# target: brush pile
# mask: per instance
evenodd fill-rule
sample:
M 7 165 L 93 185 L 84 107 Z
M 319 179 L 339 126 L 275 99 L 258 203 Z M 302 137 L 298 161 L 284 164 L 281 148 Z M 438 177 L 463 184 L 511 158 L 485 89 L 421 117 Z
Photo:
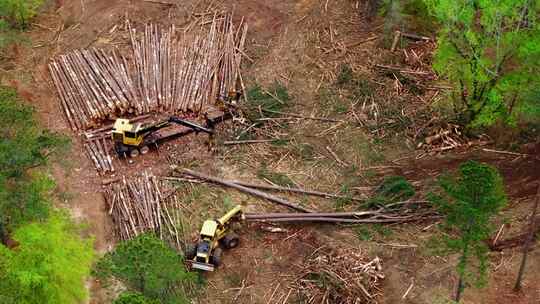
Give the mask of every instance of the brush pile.
M 180 239 L 182 238 L 178 229 L 180 221 L 180 204 L 173 188 L 150 173 L 145 171 L 139 176 L 128 179 L 124 176 L 121 180 L 109 186 L 105 193 L 105 197 L 109 210 L 108 212 L 113 221 L 116 235 L 122 240 L 128 240 L 142 233 L 149 232 L 153 232 L 161 238 L 180 248 Z
M 365 253 L 359 250 L 347 249 L 332 249 L 329 247 L 323 247 L 323 249 L 318 250 L 308 258 L 298 271 L 301 275 L 294 284 L 295 288 L 306 303 L 340 303 L 344 304 L 377 303 L 376 298 L 381 295 L 380 283 L 384 278 L 381 259 L 377 257 L 373 259 L 368 258 Z
M 119 49 L 106 50 L 102 49 L 76 50 L 56 58 L 49 64 L 49 70 L 60 99 L 63 110 L 73 130 L 86 130 L 96 126 L 102 121 L 129 113 L 137 115 L 151 112 L 182 113 L 189 112 L 200 113 L 204 108 L 243 86 L 240 71 L 240 65 L 248 27 L 243 21 L 237 26 L 233 23 L 231 14 L 221 16 L 214 14 L 208 25 L 193 26 L 188 33 L 171 26 L 166 28 L 157 24 L 147 24 L 139 31 L 128 22 L 126 26 L 129 30 L 130 44 L 129 49 L 122 53 Z

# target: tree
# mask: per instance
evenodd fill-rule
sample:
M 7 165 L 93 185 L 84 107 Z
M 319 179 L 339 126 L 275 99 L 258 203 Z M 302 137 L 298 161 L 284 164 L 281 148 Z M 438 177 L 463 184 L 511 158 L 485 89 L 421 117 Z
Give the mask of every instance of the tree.
M 433 66 L 436 71 L 450 81 L 454 88 L 451 95 L 455 109 L 463 122 L 473 128 L 491 125 L 498 121 L 514 124 L 525 102 L 525 97 L 529 96 L 540 84 L 540 25 L 537 21 L 540 10 L 540 0 L 478 0 L 466 1 L 444 0 L 425 0 L 429 10 L 439 23 L 438 44 Z M 540 107 L 537 102 L 527 106 Z
M 187 303 L 187 295 L 183 287 L 195 280 L 195 275 L 186 271 L 183 261 L 183 257 L 175 251 L 169 247 L 161 240 L 150 234 L 142 234 L 131 240 L 122 243 L 112 252 L 104 256 L 98 263 L 96 267 L 96 275 L 100 277 L 106 278 L 112 275 L 126 284 L 130 289 L 135 290 L 143 294 L 147 298 L 159 301 L 161 303 Z
M 457 269 L 459 280 L 455 300 L 459 302 L 466 283 L 473 282 L 480 287 L 485 284 L 487 272 L 487 255 L 488 249 L 484 241 L 489 237 L 493 230 L 490 220 L 506 203 L 506 197 L 503 187 L 502 179 L 497 170 L 491 166 L 473 161 L 467 161 L 460 166 L 456 175 L 444 175 L 439 180 L 439 184 L 442 190 L 440 194 L 431 194 L 429 198 L 432 202 L 445 217 L 442 227 L 450 233 L 444 235 L 442 242 L 443 249 L 449 253 L 460 253 Z
M 50 202 L 48 194 L 54 187 L 54 182 L 47 175 L 37 172 L 35 168 L 46 165 L 49 155 L 68 144 L 67 139 L 40 129 L 34 120 L 32 108 L 23 104 L 13 89 L 0 86 L 0 217 L 0 238 L 5 240 L 9 231 L 15 229 L 22 224 L 31 221 L 47 219 Z
M 16 248 L 10 249 L 0 244 L 0 303 L 11 304 L 32 304 L 36 303 L 51 304 L 69 304 L 83 301 L 87 296 L 87 291 L 84 284 L 85 277 L 89 274 L 93 256 L 92 240 L 79 238 L 77 227 L 73 225 L 65 214 L 55 212 L 44 222 L 23 225 L 14 232 L 13 237 L 18 244 Z
M 140 293 L 128 292 L 124 292 L 112 303 L 115 304 L 159 304 L 159 302 L 154 300 L 150 300 Z

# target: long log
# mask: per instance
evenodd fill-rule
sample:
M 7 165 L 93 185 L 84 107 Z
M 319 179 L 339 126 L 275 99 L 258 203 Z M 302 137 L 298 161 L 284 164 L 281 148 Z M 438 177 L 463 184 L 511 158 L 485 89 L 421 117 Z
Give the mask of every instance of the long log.
M 280 191 L 304 194 L 327 198 L 350 199 L 354 201 L 362 202 L 366 200 L 364 199 L 358 198 L 341 195 L 334 194 L 302 189 L 300 188 L 293 188 L 278 186 L 269 185 L 253 184 L 245 182 L 234 180 L 233 183 L 243 186 L 251 188 Z
M 254 188 L 259 189 L 281 191 L 286 192 L 297 193 L 327 198 L 349 199 L 362 202 L 366 200 L 364 199 L 358 198 L 322 192 L 316 191 L 307 190 L 299 188 L 294 188 L 278 186 L 269 185 L 253 184 L 236 180 L 232 180 L 233 183 L 250 188 Z M 183 181 L 187 181 L 187 179 L 172 177 L 166 177 L 166 179 L 173 180 Z M 365 187 L 366 191 L 369 187 Z
M 245 219 L 248 221 L 275 222 L 317 222 L 340 223 L 358 224 L 363 223 L 400 223 L 407 222 L 430 219 L 441 218 L 438 216 L 431 216 L 427 217 L 415 216 L 407 216 L 409 217 L 404 217 L 388 219 L 353 219 L 349 218 L 329 217 L 294 217 L 272 218 L 252 218 L 246 217 Z
M 180 173 L 191 176 L 225 186 L 230 187 L 249 194 L 263 198 L 267 200 L 302 212 L 309 213 L 314 212 L 312 210 L 290 202 L 282 198 L 277 197 L 261 191 L 243 186 L 237 184 L 231 181 L 222 179 L 215 177 L 210 176 L 188 169 L 172 168 Z

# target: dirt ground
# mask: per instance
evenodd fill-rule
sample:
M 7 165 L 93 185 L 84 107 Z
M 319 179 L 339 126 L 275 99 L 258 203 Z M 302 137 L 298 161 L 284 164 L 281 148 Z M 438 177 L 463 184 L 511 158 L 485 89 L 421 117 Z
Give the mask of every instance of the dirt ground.
M 259 178 L 257 173 L 262 167 L 284 174 L 296 185 L 306 188 L 337 192 L 344 183 L 356 187 L 377 185 L 383 176 L 390 174 L 406 176 L 421 192 L 442 172 L 455 169 L 463 160 L 476 159 L 497 166 L 503 176 L 510 203 L 496 224 L 509 223 L 502 238 L 518 233 L 525 225 L 536 189 L 534 183 L 540 180 L 539 143 L 522 146 L 520 151 L 534 157 L 510 155 L 483 151 L 484 146 L 458 149 L 442 154 L 422 157 L 397 137 L 374 148 L 369 134 L 352 127 L 305 119 L 290 120 L 287 128 L 274 128 L 272 133 L 292 138 L 291 145 L 283 148 L 270 145 L 231 147 L 220 146 L 213 152 L 208 151 L 203 136 L 191 136 L 172 141 L 161 149 L 181 163 L 197 163 L 199 170 L 229 178 L 250 180 Z M 290 290 L 296 267 L 315 250 L 315 243 L 352 247 L 381 258 L 386 277 L 383 282 L 379 303 L 443 303 L 452 294 L 456 284 L 455 272 L 456 256 L 438 257 L 429 253 L 424 246 L 435 234 L 434 221 L 389 226 L 390 231 L 373 231 L 371 240 L 360 240 L 356 227 L 320 225 L 280 225 L 284 233 L 266 233 L 260 225 L 249 224 L 240 229 L 241 245 L 226 254 L 223 267 L 208 276 L 207 289 L 196 303 L 303 303 Z M 385 51 L 380 40 L 383 24 L 379 21 L 367 22 L 362 14 L 364 1 L 319 1 L 311 0 L 270 2 L 261 0 L 241 0 L 233 2 L 212 1 L 213 6 L 235 11 L 235 16 L 244 16 L 250 27 L 243 73 L 248 87 L 257 84 L 267 87 L 278 81 L 287 88 L 294 103 L 285 111 L 316 116 L 346 119 L 350 116 L 321 105 L 321 92 L 334 83 L 340 66 L 345 63 L 353 66 L 354 72 L 369 78 L 378 91 L 392 91 L 392 81 L 384 82 L 373 76 L 372 63 L 384 61 Z M 176 1 L 177 5 L 131 0 L 95 0 L 69 1 L 50 1 L 27 35 L 31 42 L 15 49 L 0 81 L 13 86 L 36 108 L 43 127 L 74 137 L 72 152 L 53 166 L 52 172 L 58 184 L 58 192 L 63 204 L 71 209 L 74 216 L 89 225 L 88 232 L 94 237 L 96 250 L 101 253 L 111 250 L 115 243 L 112 227 L 101 192 L 101 179 L 84 154 L 81 143 L 70 130 L 64 118 L 47 69 L 47 62 L 54 56 L 76 48 L 118 45 L 126 42 L 122 37 L 108 32 L 117 24 L 128 18 L 139 22 L 169 20 L 182 25 L 192 13 L 204 10 L 209 1 Z M 529 256 L 523 292 L 515 295 L 511 290 L 520 259 L 519 248 L 490 253 L 490 279 L 486 289 L 467 288 L 463 303 L 477 304 L 540 303 L 540 256 L 540 249 L 537 243 Z M 198 189 L 201 206 L 193 206 L 192 237 L 206 215 L 218 215 L 226 209 L 219 200 L 247 203 L 250 211 L 270 211 L 281 210 L 262 201 L 231 191 L 204 186 Z M 158 174 L 166 174 L 169 165 L 160 156 L 148 155 L 130 168 L 150 168 Z M 116 292 L 100 287 L 99 282 L 90 281 L 91 303 L 109 303 Z M 233 137 L 238 126 L 228 123 L 220 127 L 218 136 L 224 140 Z M 336 203 L 317 198 L 307 203 L 322 210 L 332 210 Z M 331 147 L 347 163 L 356 165 L 352 171 L 339 165 L 325 147 Z M 301 147 L 312 147 L 308 162 Z M 333 97 L 339 102 L 346 99 L 341 93 Z M 215 207 L 202 213 L 202 205 Z

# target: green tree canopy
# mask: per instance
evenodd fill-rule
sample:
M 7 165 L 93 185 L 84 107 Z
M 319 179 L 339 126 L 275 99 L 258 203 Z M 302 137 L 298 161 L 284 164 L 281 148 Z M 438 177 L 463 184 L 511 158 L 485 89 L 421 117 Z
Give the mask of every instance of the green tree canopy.
M 132 292 L 124 292 L 112 303 L 115 304 L 159 304 L 159 302 L 154 300 L 150 300 L 140 293 Z
M 0 19 L 4 19 L 16 26 L 23 27 L 27 25 L 28 20 L 32 18 L 37 14 L 37 10 L 40 8 L 44 1 L 45 0 L 2 0 L 0 3 Z
M 47 221 L 39 223 L 26 224 L 14 231 L 13 238 L 19 244 L 12 250 L 0 244 L 0 303 L 11 304 L 33 304 L 38 303 L 49 304 L 70 304 L 80 302 L 88 296 L 84 283 L 85 277 L 89 274 L 93 257 L 92 240 L 82 239 L 78 236 L 78 228 L 72 224 L 67 216 L 61 213 L 53 213 Z
M 99 261 L 96 267 L 96 273 L 100 276 L 107 277 L 112 275 L 126 284 L 131 289 L 139 292 L 149 299 L 156 300 L 162 303 L 187 303 L 187 295 L 183 287 L 190 283 L 195 281 L 195 274 L 187 272 L 183 262 L 183 257 L 175 251 L 169 247 L 161 240 L 150 234 L 142 234 L 131 240 L 120 243 L 114 251 L 107 254 Z
M 460 166 L 456 175 L 444 175 L 439 180 L 439 184 L 442 190 L 440 194 L 430 194 L 430 199 L 438 209 L 446 217 L 442 227 L 449 233 L 444 235 L 442 244 L 448 253 L 460 253 L 460 257 L 457 269 L 460 279 L 457 301 L 466 282 L 473 282 L 480 286 L 484 285 L 487 272 L 487 247 L 483 240 L 488 238 L 493 230 L 490 220 L 492 216 L 497 214 L 506 203 L 506 196 L 504 191 L 502 178 L 496 169 L 488 165 L 472 161 L 467 161 Z
M 65 146 L 68 142 L 66 138 L 39 129 L 33 116 L 33 109 L 23 104 L 13 89 L 0 86 L 0 233 L 4 238 L 6 230 L 11 230 L 28 221 L 43 219 L 47 217 L 49 207 L 48 194 L 54 187 L 54 182 L 44 174 L 36 172 L 35 168 L 46 164 L 49 155 L 59 147 Z
M 438 46 L 434 61 L 434 69 L 441 75 L 447 77 L 453 86 L 452 97 L 456 110 L 465 123 L 472 127 L 489 126 L 498 120 L 513 124 L 523 108 L 527 96 L 540 85 L 540 25 L 538 21 L 540 10 L 540 0 L 478 0 L 466 1 L 444 0 L 424 0 L 433 16 L 437 19 L 441 27 L 438 36 Z M 540 107 L 540 103 L 536 102 L 528 106 Z

